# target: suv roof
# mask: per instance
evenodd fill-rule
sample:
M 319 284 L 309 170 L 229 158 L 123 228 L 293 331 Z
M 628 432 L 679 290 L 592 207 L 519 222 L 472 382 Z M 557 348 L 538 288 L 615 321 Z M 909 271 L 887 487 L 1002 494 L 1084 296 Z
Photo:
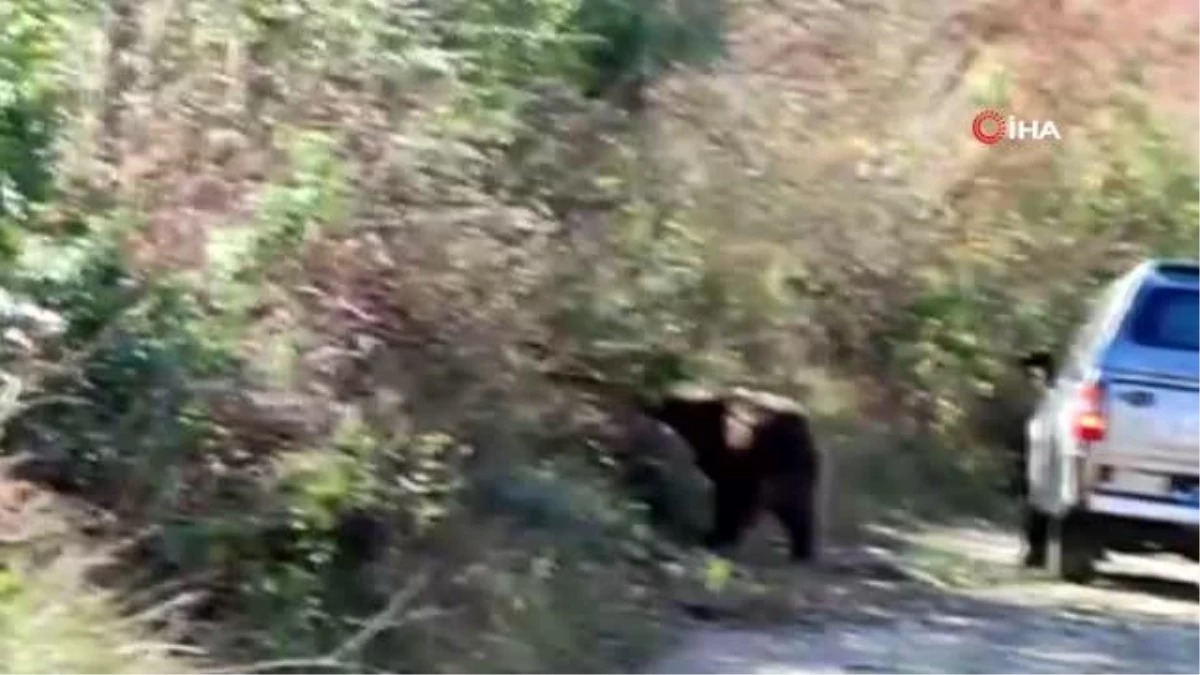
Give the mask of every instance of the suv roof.
M 1157 285 L 1184 286 L 1195 288 L 1200 287 L 1200 262 L 1178 259 L 1158 259 L 1145 262 L 1146 273 L 1144 278 L 1145 282 Z

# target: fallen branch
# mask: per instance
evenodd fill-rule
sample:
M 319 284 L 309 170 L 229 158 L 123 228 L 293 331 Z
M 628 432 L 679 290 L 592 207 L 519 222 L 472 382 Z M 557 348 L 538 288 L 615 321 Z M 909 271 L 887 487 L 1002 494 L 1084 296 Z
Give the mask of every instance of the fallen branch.
M 330 658 L 336 661 L 341 660 L 346 655 L 360 651 L 364 647 L 381 632 L 389 628 L 395 617 L 424 587 L 428 577 L 427 573 L 422 572 L 414 576 L 412 580 L 403 588 L 392 596 L 387 605 L 367 622 L 359 632 L 330 654 Z
M 307 672 L 323 672 L 319 669 L 331 670 L 338 669 L 354 671 L 348 664 L 332 660 L 326 657 L 304 658 L 271 660 L 205 671 L 213 675 L 252 673 L 260 673 L 286 669 L 297 669 Z
M 412 580 L 401 589 L 392 595 L 385 607 L 368 619 L 360 630 L 327 655 L 305 658 L 269 660 L 205 671 L 214 675 L 238 673 L 260 673 L 284 669 L 301 669 L 312 672 L 339 670 L 354 672 L 364 672 L 363 668 L 348 659 L 364 648 L 383 631 L 409 623 L 444 615 L 444 611 L 434 608 L 417 610 L 399 620 L 395 619 L 425 587 L 430 574 L 423 571 L 413 576 Z

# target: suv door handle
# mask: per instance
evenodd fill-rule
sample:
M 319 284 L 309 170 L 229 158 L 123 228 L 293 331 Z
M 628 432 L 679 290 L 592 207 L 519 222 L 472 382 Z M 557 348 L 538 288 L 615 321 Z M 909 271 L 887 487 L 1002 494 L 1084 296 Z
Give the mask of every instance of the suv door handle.
M 1154 393 L 1143 390 L 1135 390 L 1120 393 L 1120 398 L 1131 405 L 1137 407 L 1144 407 L 1154 404 Z

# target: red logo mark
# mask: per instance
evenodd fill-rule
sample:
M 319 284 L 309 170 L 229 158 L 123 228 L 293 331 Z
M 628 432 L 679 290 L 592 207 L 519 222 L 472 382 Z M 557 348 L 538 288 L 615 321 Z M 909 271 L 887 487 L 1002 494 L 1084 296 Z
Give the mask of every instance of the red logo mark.
M 1007 126 L 1003 117 L 998 111 L 988 109 L 981 112 L 974 118 L 972 125 L 972 132 L 976 139 L 987 145 L 995 144 L 1005 137 Z M 991 131 L 987 131 L 990 126 Z

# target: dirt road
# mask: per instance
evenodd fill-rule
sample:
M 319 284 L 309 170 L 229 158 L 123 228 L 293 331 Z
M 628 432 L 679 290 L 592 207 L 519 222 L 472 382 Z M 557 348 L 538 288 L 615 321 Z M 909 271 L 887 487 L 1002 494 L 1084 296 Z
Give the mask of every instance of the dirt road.
M 851 566 L 826 575 L 801 623 L 767 629 L 736 628 L 717 624 L 695 627 L 673 652 L 651 670 L 657 673 L 846 673 L 873 672 L 926 673 L 1119 673 L 1200 673 L 1200 642 L 1198 638 L 1197 567 L 1184 561 L 1113 556 L 1101 566 L 1102 578 L 1088 588 L 1023 574 L 1012 565 L 1019 547 L 1015 537 L 979 529 L 956 528 L 924 531 L 908 537 L 904 553 L 907 581 L 873 579 L 871 571 Z M 963 583 L 947 584 L 944 579 L 963 578 Z

